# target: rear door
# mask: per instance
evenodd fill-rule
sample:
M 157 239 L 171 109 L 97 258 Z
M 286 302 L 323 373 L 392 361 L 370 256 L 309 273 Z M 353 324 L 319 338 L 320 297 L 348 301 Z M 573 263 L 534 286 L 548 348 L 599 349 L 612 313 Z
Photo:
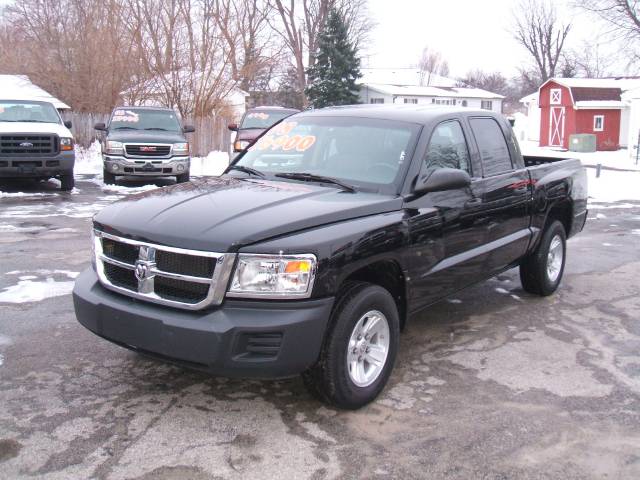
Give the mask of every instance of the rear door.
M 485 274 L 489 276 L 515 262 L 525 254 L 530 236 L 530 215 L 529 211 L 531 192 L 529 172 L 515 163 L 517 152 L 509 148 L 510 131 L 494 117 L 489 116 L 485 117 L 478 116 L 469 118 L 469 122 L 480 156 L 482 167 L 483 198 L 482 207 L 487 220 L 485 232 L 486 238 Z

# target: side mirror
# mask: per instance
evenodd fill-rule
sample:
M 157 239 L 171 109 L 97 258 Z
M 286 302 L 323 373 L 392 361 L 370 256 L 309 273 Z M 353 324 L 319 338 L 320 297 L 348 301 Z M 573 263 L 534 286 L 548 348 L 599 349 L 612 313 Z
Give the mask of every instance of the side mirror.
M 192 133 L 195 132 L 195 127 L 191 125 L 185 125 L 182 130 L 184 134 L 188 133 Z
M 73 128 L 72 127 L 72 122 L 69 120 L 65 121 L 64 122 L 64 126 L 69 129 Z
M 228 130 L 233 131 L 238 131 L 238 127 L 237 123 L 230 123 L 228 126 Z
M 419 178 L 413 191 L 414 194 L 425 194 L 430 192 L 434 192 L 458 189 L 468 187 L 471 183 L 471 177 L 467 172 L 459 169 L 449 168 L 438 168 L 432 170 Z
M 107 129 L 105 124 L 103 123 L 97 123 L 94 125 L 94 129 L 100 131 L 106 131 Z

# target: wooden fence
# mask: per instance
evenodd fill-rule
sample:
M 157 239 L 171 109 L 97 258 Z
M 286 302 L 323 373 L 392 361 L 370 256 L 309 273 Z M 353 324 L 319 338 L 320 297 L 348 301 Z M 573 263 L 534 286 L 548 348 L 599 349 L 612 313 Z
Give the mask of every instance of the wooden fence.
M 227 128 L 228 120 L 222 116 L 190 119 L 183 120 L 183 125 L 193 125 L 197 130 L 193 133 L 185 135 L 191 146 L 192 156 L 204 156 L 213 151 L 229 151 L 230 133 Z M 76 143 L 86 147 L 88 146 L 103 133 L 93 129 L 95 123 L 107 123 L 109 119 L 109 114 L 65 112 L 63 118 L 72 122 L 72 130 Z

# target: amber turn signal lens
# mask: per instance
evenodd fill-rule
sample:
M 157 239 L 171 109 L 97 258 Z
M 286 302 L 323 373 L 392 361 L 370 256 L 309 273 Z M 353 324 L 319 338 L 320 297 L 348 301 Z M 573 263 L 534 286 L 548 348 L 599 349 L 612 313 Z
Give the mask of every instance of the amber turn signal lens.
M 311 267 L 311 262 L 302 260 L 304 261 L 289 261 L 285 268 L 285 273 L 306 273 L 310 271 Z
M 73 150 L 73 145 L 61 145 L 61 150 L 64 151 L 69 151 Z

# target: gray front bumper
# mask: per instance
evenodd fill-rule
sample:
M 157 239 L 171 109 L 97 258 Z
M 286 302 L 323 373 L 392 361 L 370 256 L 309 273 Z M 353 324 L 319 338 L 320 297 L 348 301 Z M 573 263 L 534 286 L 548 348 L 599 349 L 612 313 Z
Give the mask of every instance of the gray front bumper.
M 0 156 L 0 178 L 48 178 L 72 173 L 75 162 L 75 151 L 63 151 L 55 155 L 36 157 L 12 157 Z
M 189 172 L 190 164 L 190 156 L 173 157 L 169 159 L 131 159 L 123 156 L 103 155 L 104 167 L 106 171 L 115 175 L 138 176 L 176 176 Z

